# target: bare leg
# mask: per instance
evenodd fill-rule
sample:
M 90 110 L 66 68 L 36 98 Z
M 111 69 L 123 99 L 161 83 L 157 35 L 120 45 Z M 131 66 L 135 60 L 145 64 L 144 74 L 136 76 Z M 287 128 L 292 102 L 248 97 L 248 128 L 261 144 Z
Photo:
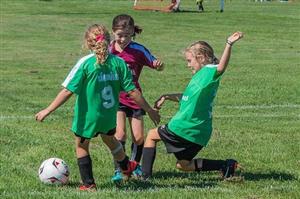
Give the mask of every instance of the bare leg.
M 176 168 L 183 171 L 195 171 L 195 166 L 194 161 L 182 160 L 178 160 L 176 164 Z
M 132 142 L 131 147 L 131 160 L 135 160 L 136 162 L 140 162 L 141 160 L 142 155 L 144 146 L 144 125 L 143 116 L 138 117 L 140 118 L 129 118 L 130 125 L 131 131 Z
M 130 125 L 132 137 L 132 141 L 136 144 L 139 145 L 143 143 L 144 141 L 144 123 L 142 115 L 141 117 L 137 118 L 129 118 Z
M 154 128 L 156 129 L 151 129 L 149 132 L 145 142 L 144 147 L 147 148 L 145 147 L 149 148 L 152 147 L 150 148 L 156 147 L 156 143 L 161 140 L 161 139 L 158 133 L 158 128 Z
M 92 167 L 92 161 L 89 154 L 89 145 L 90 141 L 87 139 L 82 138 L 78 137 L 75 136 L 75 141 L 76 151 L 77 161 L 81 178 L 82 181 L 85 186 L 87 186 L 91 185 L 95 183 L 94 181 Z
M 86 139 L 81 143 L 82 138 L 75 136 L 75 140 L 76 154 L 77 158 L 85 157 L 85 156 L 89 155 L 89 145 L 90 141 L 87 139 Z
M 122 147 L 122 145 L 120 149 L 120 144 L 118 140 L 113 136 L 105 135 L 102 134 L 101 137 L 103 141 L 107 146 L 113 153 L 113 155 L 114 159 L 118 161 L 122 161 L 126 156 Z
M 126 142 L 126 114 L 124 112 L 120 111 L 118 111 L 117 114 L 117 123 L 116 132 L 115 136 L 117 140 Z

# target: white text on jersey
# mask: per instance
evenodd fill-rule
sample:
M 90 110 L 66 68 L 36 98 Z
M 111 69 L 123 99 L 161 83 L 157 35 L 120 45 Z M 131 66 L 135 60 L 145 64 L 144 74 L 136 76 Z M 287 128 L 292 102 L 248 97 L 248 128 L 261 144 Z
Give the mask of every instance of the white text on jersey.
M 108 81 L 115 81 L 119 80 L 119 78 L 118 74 L 114 73 L 107 74 L 101 73 L 98 75 L 98 80 L 99 82 Z

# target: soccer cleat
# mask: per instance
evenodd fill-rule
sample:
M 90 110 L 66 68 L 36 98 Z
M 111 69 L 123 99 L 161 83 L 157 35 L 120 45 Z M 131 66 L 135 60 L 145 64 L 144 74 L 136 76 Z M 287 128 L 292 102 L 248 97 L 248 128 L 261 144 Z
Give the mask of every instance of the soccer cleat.
M 140 178 L 142 175 L 142 170 L 140 165 L 139 164 L 135 167 L 137 168 L 132 172 L 133 177 L 136 178 Z
M 227 159 L 222 169 L 221 170 L 222 175 L 223 179 L 227 179 L 234 176 L 235 174 L 236 169 L 239 167 L 240 167 L 237 161 L 233 159 Z
M 147 175 L 143 173 L 142 174 L 139 179 L 143 182 L 149 182 L 151 180 L 151 176 L 149 175 Z
M 116 170 L 115 171 L 114 176 L 113 176 L 111 180 L 113 181 L 111 182 L 117 183 L 121 183 L 123 179 L 123 177 L 122 172 L 118 169 Z
M 80 185 L 79 190 L 82 191 L 96 191 L 96 184 L 92 184 L 88 185 Z
M 174 9 L 172 9 L 172 12 L 177 13 L 175 12 L 180 12 L 182 11 L 178 8 Z
M 127 167 L 128 167 L 127 170 L 123 170 L 122 173 L 126 176 L 124 177 L 129 177 L 127 178 L 131 177 L 131 176 L 134 171 L 139 165 L 136 161 L 129 161 Z

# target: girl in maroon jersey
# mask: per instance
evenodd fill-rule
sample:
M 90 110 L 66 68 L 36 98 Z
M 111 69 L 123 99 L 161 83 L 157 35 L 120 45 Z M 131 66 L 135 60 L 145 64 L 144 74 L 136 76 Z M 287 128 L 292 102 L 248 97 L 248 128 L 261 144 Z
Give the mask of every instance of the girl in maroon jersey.
M 163 70 L 163 63 L 152 55 L 149 50 L 142 45 L 131 40 L 137 35 L 135 34 L 139 34 L 143 31 L 140 27 L 136 26 L 132 17 L 122 13 L 114 18 L 112 24 L 112 28 L 114 39 L 110 46 L 111 53 L 121 57 L 127 64 L 132 73 L 133 78 L 133 82 L 138 89 L 142 91 L 138 80 L 144 66 L 147 66 L 158 71 Z M 132 151 L 132 155 L 131 159 L 140 162 L 141 159 L 144 141 L 144 125 L 143 116 L 145 115 L 145 111 L 132 100 L 127 93 L 124 92 L 120 94 L 120 103 L 119 110 L 117 114 L 117 130 L 115 136 L 122 144 L 125 150 L 126 132 L 126 118 L 128 118 L 131 131 L 132 143 L 131 147 Z M 113 181 L 117 182 L 122 180 L 122 174 L 116 166 L 115 170 L 115 174 L 112 179 Z M 135 172 L 139 172 L 137 169 Z

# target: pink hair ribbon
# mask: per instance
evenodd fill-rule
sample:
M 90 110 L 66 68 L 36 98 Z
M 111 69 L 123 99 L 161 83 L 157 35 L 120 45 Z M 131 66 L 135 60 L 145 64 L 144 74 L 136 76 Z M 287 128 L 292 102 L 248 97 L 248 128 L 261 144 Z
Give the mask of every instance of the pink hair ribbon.
M 96 41 L 100 41 L 100 42 L 104 40 L 105 38 L 105 36 L 101 34 L 96 36 Z

